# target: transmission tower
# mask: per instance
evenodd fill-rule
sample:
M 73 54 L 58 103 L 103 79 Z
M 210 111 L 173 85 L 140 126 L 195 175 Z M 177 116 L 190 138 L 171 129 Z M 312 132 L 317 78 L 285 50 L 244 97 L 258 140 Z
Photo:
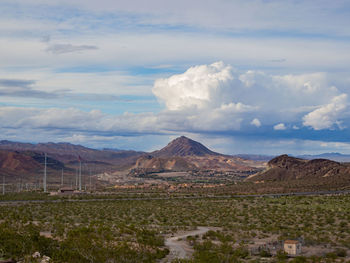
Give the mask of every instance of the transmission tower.
M 45 152 L 45 158 L 44 171 L 43 186 L 45 194 L 47 191 L 47 184 L 46 186 L 47 182 L 46 183 L 47 175 L 47 155 Z

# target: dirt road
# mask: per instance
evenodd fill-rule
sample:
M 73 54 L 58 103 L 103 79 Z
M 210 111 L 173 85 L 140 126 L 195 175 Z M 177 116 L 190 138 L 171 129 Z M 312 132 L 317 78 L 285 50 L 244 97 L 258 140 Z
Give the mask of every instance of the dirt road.
M 208 227 L 198 227 L 198 229 L 182 233 L 178 233 L 171 237 L 166 238 L 165 243 L 165 244 L 169 249 L 170 250 L 169 255 L 161 262 L 170 262 L 174 259 L 177 258 L 182 259 L 190 257 L 193 251 L 193 250 L 188 244 L 185 239 L 189 236 L 202 235 L 212 229 Z

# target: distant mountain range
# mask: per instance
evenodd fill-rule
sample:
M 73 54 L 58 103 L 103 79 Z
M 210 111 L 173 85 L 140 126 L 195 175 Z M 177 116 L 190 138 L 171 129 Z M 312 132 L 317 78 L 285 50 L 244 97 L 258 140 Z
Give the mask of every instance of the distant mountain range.
M 80 159 L 84 163 L 83 169 L 92 169 L 96 172 L 107 171 L 112 171 L 119 168 L 124 169 L 131 167 L 135 163 L 138 158 L 144 154 L 143 152 L 129 151 L 97 150 L 78 145 L 74 145 L 69 143 L 43 143 L 35 144 L 5 141 L 0 141 L 0 175 L 8 176 L 10 181 L 15 179 L 24 178 L 32 182 L 31 178 L 37 178 L 37 174 L 42 174 L 44 169 L 44 154 L 47 153 L 47 162 L 48 172 L 53 176 L 59 178 L 63 168 L 65 174 L 75 174 Z
M 350 162 L 350 154 L 332 153 L 321 153 L 323 154 L 309 155 L 290 155 L 297 158 L 298 158 L 310 160 L 315 159 L 327 159 L 332 160 L 338 162 Z M 271 160 L 277 156 L 272 155 L 268 155 L 248 154 L 236 154 L 238 155 L 233 155 L 244 159 L 250 160 L 261 161 L 269 162 L 267 161 Z
M 350 155 L 346 154 L 336 153 L 322 153 L 324 154 L 312 155 L 301 155 L 297 156 L 298 158 L 309 159 L 309 160 L 314 159 L 327 159 L 339 162 L 350 162 Z
M 350 161 L 350 156 L 337 153 L 328 153 L 314 156 L 306 155 L 300 156 L 305 159 L 325 158 L 330 160 L 309 161 L 285 155 L 275 158 L 265 155 L 253 155 L 245 154 L 232 156 L 220 154 L 209 149 L 202 144 L 184 136 L 182 136 L 172 141 L 162 149 L 148 153 L 115 149 L 108 149 L 98 150 L 68 143 L 40 143 L 36 144 L 5 141 L 0 141 L 0 175 L 17 176 L 37 174 L 43 172 L 44 158 L 44 152 L 48 157 L 48 169 L 57 173 L 62 169 L 69 173 L 74 174 L 80 158 L 84 164 L 95 167 L 99 171 L 132 171 L 133 174 L 144 173 L 178 171 L 234 171 L 246 173 L 260 172 L 264 167 L 264 163 L 268 161 L 268 169 L 249 179 L 253 181 L 266 180 L 280 181 L 308 178 L 330 177 L 330 178 L 342 176 L 348 172 L 348 165 L 340 163 Z
M 0 149 L 22 152 L 29 151 L 37 153 L 45 153 L 49 156 L 64 163 L 77 163 L 79 156 L 85 163 L 94 163 L 94 162 L 110 164 L 115 164 L 117 165 L 126 160 L 135 157 L 135 161 L 139 155 L 140 157 L 144 152 L 129 151 L 124 151 L 120 150 L 116 151 L 110 150 L 98 150 L 85 147 L 80 145 L 76 145 L 68 143 L 41 143 L 35 144 L 25 143 L 6 141 L 0 141 Z
M 275 156 L 270 155 L 266 155 L 250 154 L 235 154 L 237 155 L 233 155 L 233 156 L 244 159 L 249 160 L 258 161 L 267 162 L 275 157 Z

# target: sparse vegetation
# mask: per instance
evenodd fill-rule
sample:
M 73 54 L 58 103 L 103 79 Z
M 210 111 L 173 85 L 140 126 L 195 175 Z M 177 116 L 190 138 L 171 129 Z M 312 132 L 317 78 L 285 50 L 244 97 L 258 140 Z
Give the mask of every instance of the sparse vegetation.
M 37 251 L 52 258 L 53 262 L 156 262 L 167 255 L 168 250 L 164 243 L 164 235 L 183 230 L 193 229 L 197 226 L 218 227 L 202 236 L 191 237 L 186 240 L 194 249 L 193 258 L 183 262 L 254 262 L 253 259 L 266 258 L 278 262 L 286 262 L 285 254 L 270 255 L 269 251 L 262 251 L 256 256 L 250 255 L 248 245 L 269 237 L 274 237 L 276 241 L 304 237 L 305 247 L 310 246 L 328 247 L 330 251 L 317 255 L 320 261 L 314 261 L 308 256 L 293 259 L 293 262 L 344 262 L 350 250 L 350 195 L 338 196 L 291 197 L 269 198 L 224 198 L 137 200 L 128 200 L 73 202 L 66 201 L 56 202 L 0 204 L 0 257 L 30 260 L 30 256 Z

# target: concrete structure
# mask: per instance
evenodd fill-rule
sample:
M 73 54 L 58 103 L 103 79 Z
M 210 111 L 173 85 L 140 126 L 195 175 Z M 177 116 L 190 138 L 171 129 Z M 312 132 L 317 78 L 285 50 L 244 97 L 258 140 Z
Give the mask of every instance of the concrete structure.
M 299 241 L 295 240 L 285 240 L 284 243 L 284 251 L 290 256 L 296 256 L 300 254 L 301 252 L 301 243 Z

